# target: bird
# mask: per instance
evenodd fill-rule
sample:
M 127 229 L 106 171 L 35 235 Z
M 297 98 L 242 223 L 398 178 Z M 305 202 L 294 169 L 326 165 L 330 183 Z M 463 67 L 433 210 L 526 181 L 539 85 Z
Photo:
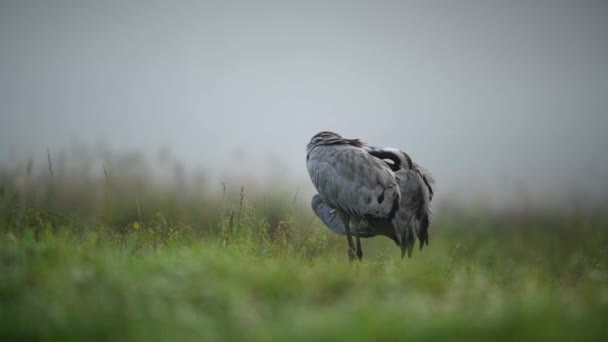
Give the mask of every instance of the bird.
M 417 238 L 420 243 L 420 250 L 428 241 L 428 232 L 431 212 L 430 203 L 434 194 L 434 180 L 428 171 L 416 163 L 404 152 L 395 148 L 382 148 L 370 146 L 357 139 L 347 139 L 336 133 L 328 131 L 322 131 L 313 136 L 307 145 L 306 165 L 313 184 L 319 193 L 312 197 L 311 206 L 313 211 L 329 229 L 340 235 L 346 235 L 349 247 L 348 252 L 349 259 L 353 261 L 355 257 L 362 259 L 362 252 L 360 238 L 369 238 L 380 235 L 390 238 L 401 248 L 401 256 L 411 256 Z M 355 235 L 356 247 L 351 236 Z

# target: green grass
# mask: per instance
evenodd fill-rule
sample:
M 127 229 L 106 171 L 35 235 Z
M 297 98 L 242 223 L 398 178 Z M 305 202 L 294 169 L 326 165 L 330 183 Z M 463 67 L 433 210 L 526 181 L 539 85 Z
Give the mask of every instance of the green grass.
M 481 210 L 467 216 L 444 209 L 435 214 L 430 233 L 430 246 L 402 261 L 399 248 L 390 240 L 380 237 L 363 241 L 364 261 L 348 263 L 345 238 L 334 235 L 314 218 L 307 204 L 300 207 L 293 192 L 248 194 L 239 187 L 217 192 L 207 185 L 183 179 L 172 187 L 152 181 L 144 172 L 146 167 L 128 160 L 107 162 L 101 177 L 88 176 L 91 166 L 86 163 L 72 174 L 59 164 L 53 172 L 51 163 L 37 173 L 31 162 L 22 167 L 0 170 L 0 341 L 25 340 L 139 340 L 143 341 L 288 340 L 501 340 L 594 341 L 608 339 L 608 217 L 605 212 L 549 211 L 491 213 Z
M 0 237 L 0 340 L 78 340 L 91 339 L 134 340 L 267 340 L 271 339 L 320 340 L 388 340 L 412 338 L 418 340 L 456 339 L 461 340 L 599 340 L 607 338 L 608 296 L 608 232 L 602 229 L 603 220 L 562 220 L 555 228 L 537 227 L 538 223 L 499 228 L 500 222 L 477 222 L 444 218 L 434 223 L 430 246 L 409 259 L 400 260 L 399 249 L 383 237 L 364 241 L 364 261 L 352 264 L 347 263 L 346 243 L 316 223 L 304 239 L 289 228 L 272 236 L 265 231 L 246 226 L 221 234 L 204 236 L 188 233 L 171 237 L 162 230 L 189 231 L 186 226 L 176 226 L 158 219 L 138 230 L 129 227 L 121 236 L 100 227 L 81 227 L 85 233 L 73 234 L 79 227 L 45 227 L 35 240 L 34 227 L 25 227 L 21 236 L 7 229 Z

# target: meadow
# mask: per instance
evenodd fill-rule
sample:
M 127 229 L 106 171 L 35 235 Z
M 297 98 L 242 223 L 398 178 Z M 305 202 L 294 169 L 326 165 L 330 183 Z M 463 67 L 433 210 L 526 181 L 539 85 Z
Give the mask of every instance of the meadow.
M 348 263 L 345 238 L 334 235 L 312 216 L 311 209 L 297 201 L 295 192 L 251 193 L 239 186 L 216 187 L 176 174 L 171 185 L 151 181 L 137 158 L 115 159 L 92 171 L 90 162 L 68 171 L 50 160 L 45 169 L 29 162 L 2 169 L 0 184 L 0 340 L 211 340 L 467 340 L 541 340 L 558 341 L 605 340 L 608 336 L 608 215 L 601 210 L 564 209 L 459 212 L 446 206 L 433 217 L 429 246 L 401 260 L 399 248 L 383 237 L 363 241 L 364 261 Z

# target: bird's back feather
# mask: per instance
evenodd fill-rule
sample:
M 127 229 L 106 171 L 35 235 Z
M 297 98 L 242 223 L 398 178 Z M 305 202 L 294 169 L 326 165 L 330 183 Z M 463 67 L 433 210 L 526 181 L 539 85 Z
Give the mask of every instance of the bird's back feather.
M 348 145 L 318 146 L 308 154 L 307 167 L 313 183 L 317 189 L 321 198 L 328 206 L 360 219 L 388 217 L 393 216 L 398 206 L 400 195 L 395 175 L 386 164 L 357 147 Z

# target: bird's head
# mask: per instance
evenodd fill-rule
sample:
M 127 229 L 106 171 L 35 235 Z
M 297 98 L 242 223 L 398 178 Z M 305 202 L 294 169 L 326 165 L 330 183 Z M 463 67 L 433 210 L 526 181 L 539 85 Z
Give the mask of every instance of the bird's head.
M 394 173 L 395 172 L 401 169 L 412 169 L 413 165 L 411 158 L 404 152 L 398 149 L 394 148 L 379 148 L 367 146 L 365 148 L 367 152 L 376 157 L 383 160 L 391 169 Z

